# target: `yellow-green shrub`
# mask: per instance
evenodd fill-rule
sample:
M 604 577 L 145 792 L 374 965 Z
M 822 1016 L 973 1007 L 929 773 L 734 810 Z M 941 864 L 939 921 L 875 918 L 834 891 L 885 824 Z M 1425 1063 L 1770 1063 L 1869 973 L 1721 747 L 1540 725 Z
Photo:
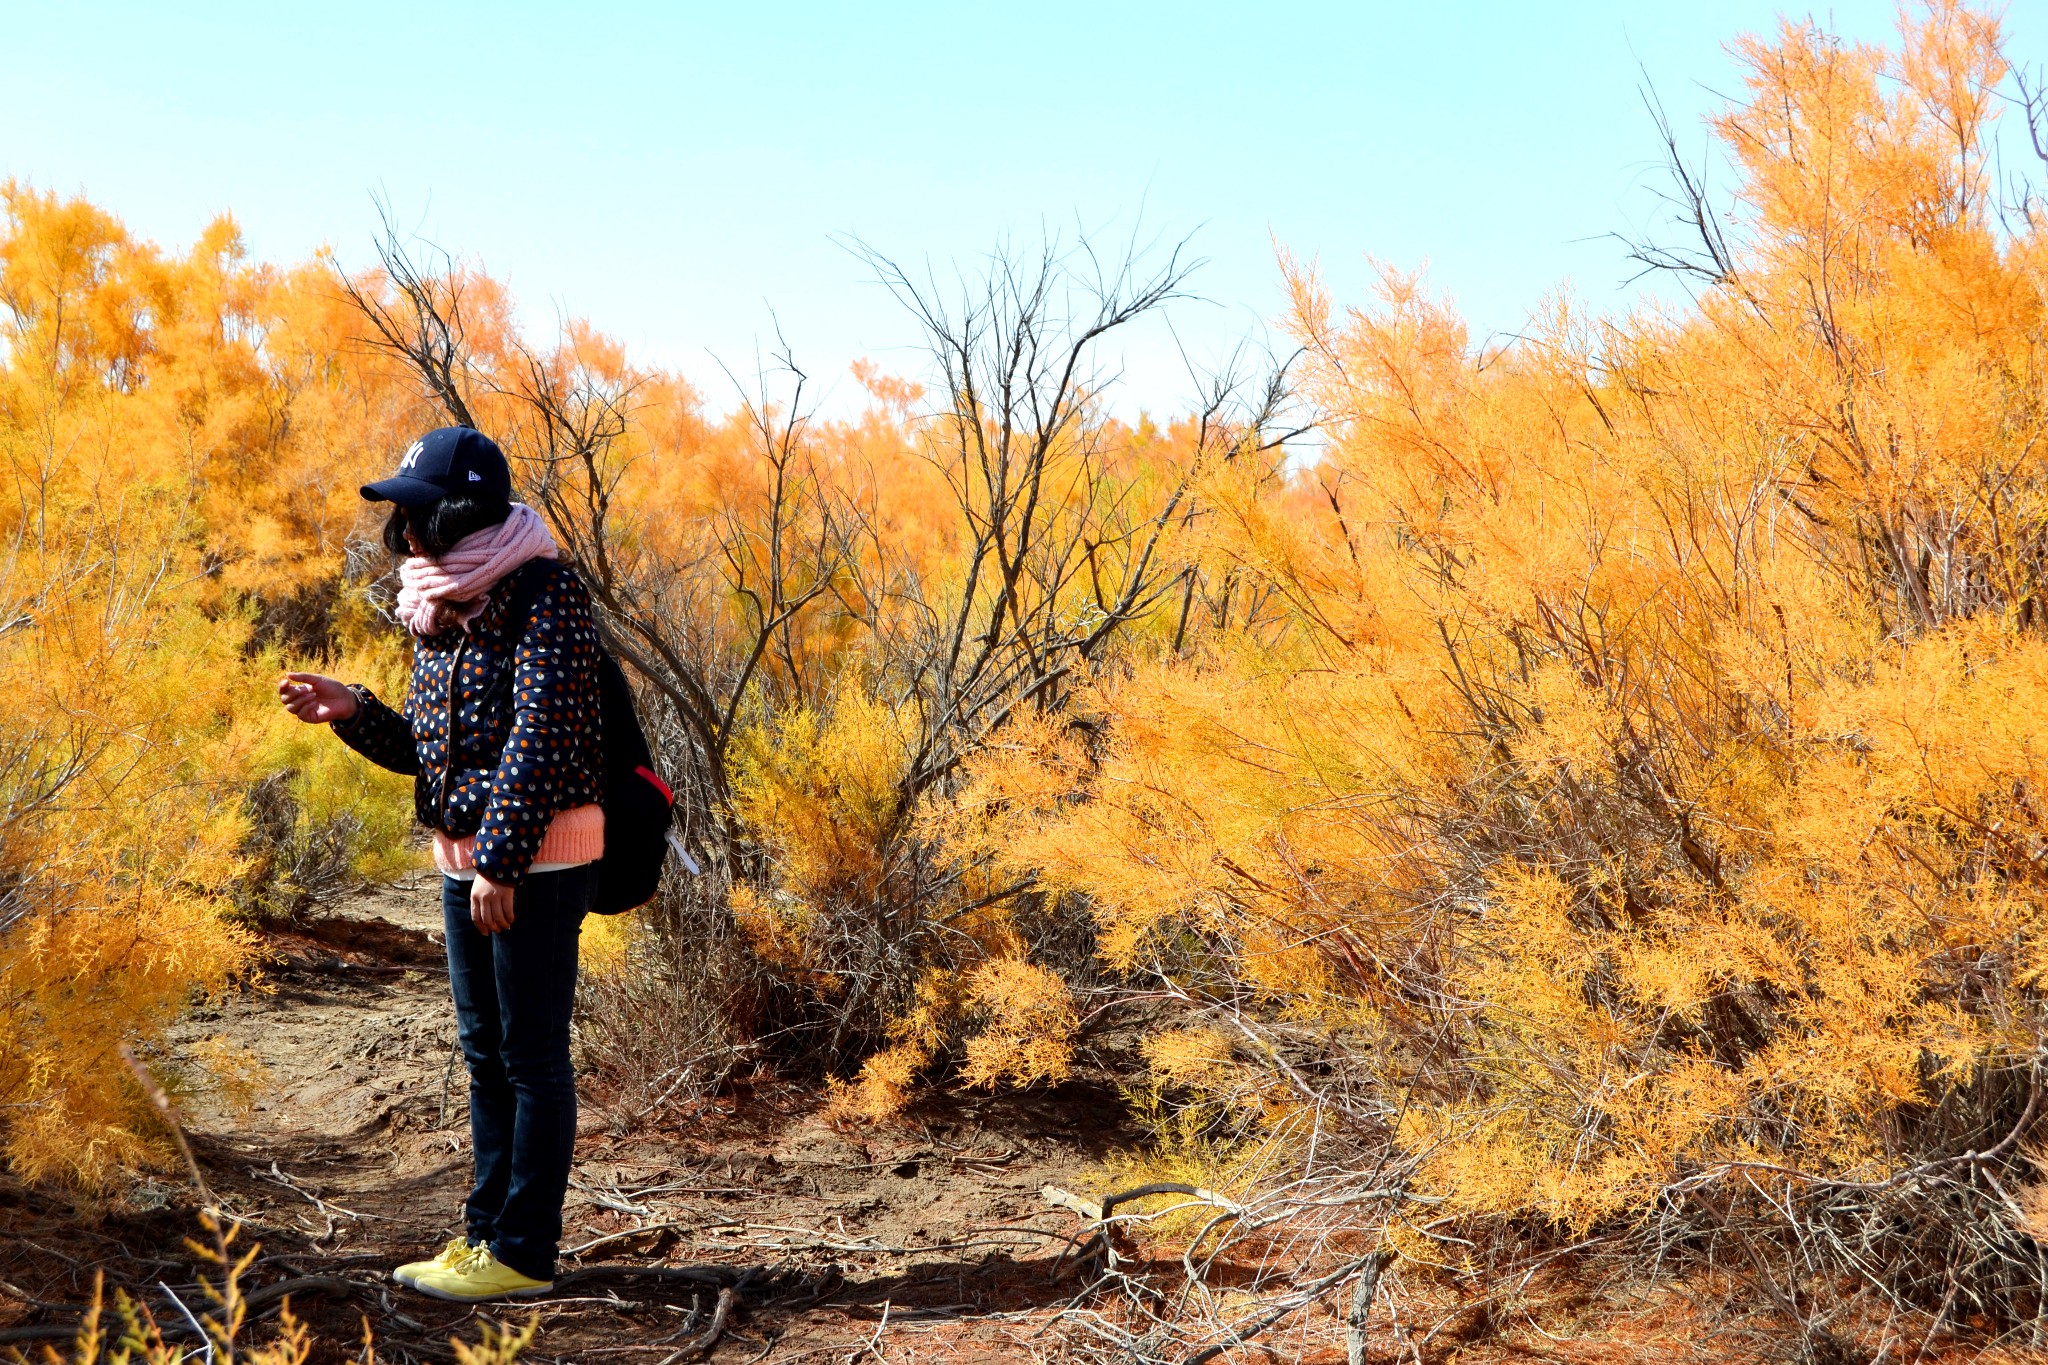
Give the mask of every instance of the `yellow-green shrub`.
M 249 801 L 253 836 L 246 849 L 251 864 L 244 878 L 243 901 L 260 912 L 289 913 L 359 884 L 389 881 L 416 867 L 420 854 L 411 840 L 412 780 L 368 763 L 322 728 L 304 725 L 274 703 L 275 680 L 287 663 L 272 649 L 258 659 L 242 713 L 251 738 L 246 767 L 254 780 Z M 375 640 L 323 666 L 396 699 L 403 694 L 407 665 L 394 643 Z

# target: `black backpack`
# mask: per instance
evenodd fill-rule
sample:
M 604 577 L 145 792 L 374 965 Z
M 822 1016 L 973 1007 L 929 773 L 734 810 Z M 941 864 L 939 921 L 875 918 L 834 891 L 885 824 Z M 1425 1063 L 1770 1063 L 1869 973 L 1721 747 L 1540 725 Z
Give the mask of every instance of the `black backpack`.
M 658 890 L 674 817 L 672 792 L 654 768 L 651 751 L 638 718 L 628 680 L 608 650 L 601 649 L 598 666 L 604 777 L 601 802 L 605 817 L 605 853 L 599 864 L 599 881 L 593 913 L 609 915 L 631 910 L 653 899 Z M 505 620 L 521 623 L 522 632 L 540 590 L 538 560 L 517 572 Z

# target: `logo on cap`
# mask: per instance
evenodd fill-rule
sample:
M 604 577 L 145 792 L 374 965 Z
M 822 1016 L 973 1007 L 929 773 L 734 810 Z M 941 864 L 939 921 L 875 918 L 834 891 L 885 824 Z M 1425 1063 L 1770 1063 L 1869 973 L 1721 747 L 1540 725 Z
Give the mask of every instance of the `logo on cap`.
M 477 471 L 472 469 L 467 474 L 468 480 L 472 482 L 479 482 L 483 481 L 483 476 Z
M 399 468 L 401 472 L 411 469 L 416 463 L 419 457 L 423 453 L 424 441 L 415 441 L 406 452 L 401 461 Z

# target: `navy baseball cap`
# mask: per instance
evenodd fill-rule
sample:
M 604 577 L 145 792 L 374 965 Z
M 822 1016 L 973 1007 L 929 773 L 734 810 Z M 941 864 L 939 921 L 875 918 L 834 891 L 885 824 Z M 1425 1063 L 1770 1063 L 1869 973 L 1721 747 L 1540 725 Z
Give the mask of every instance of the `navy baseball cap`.
M 510 469 L 496 442 L 469 427 L 452 426 L 431 431 L 407 448 L 393 476 L 361 486 L 361 496 L 372 501 L 388 501 L 407 507 L 426 505 L 452 493 L 465 492 L 511 500 Z

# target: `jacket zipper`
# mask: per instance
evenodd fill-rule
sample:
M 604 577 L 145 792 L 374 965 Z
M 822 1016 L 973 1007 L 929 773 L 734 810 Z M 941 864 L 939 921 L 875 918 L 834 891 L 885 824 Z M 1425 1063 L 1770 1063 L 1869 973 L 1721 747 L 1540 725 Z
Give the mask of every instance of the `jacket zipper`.
M 437 811 L 437 824 L 443 832 L 447 833 L 446 812 L 450 780 L 456 757 L 456 719 L 455 696 L 464 651 L 469 637 L 466 633 L 457 643 L 450 669 L 447 690 L 447 723 L 443 773 L 440 781 Z

